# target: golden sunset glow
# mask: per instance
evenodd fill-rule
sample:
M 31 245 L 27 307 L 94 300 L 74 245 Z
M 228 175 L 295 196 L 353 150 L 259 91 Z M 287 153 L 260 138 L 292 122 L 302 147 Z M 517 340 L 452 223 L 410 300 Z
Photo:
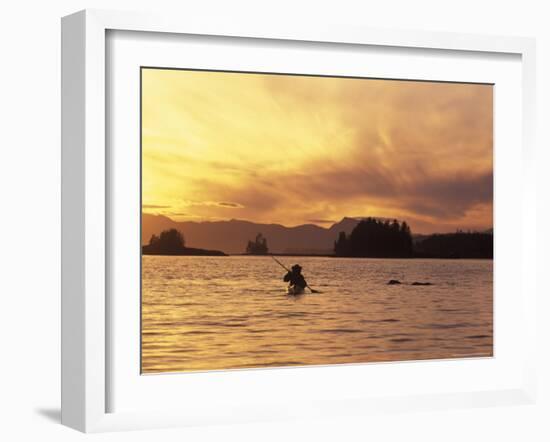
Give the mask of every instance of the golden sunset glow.
M 459 229 L 486 229 L 492 227 L 493 166 L 492 85 L 482 85 L 383 80 L 150 69 L 142 69 L 142 116 L 143 212 L 165 215 L 177 221 L 194 220 L 198 221 L 240 219 L 263 223 L 278 223 L 288 226 L 310 223 L 327 226 L 347 216 L 369 216 L 405 219 L 418 234 Z

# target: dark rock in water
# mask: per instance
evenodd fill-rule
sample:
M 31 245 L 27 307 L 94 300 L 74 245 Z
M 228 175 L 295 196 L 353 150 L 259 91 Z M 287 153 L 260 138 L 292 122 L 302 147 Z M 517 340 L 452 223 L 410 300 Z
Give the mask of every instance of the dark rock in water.
M 432 283 L 428 282 L 418 282 L 416 281 L 412 283 L 409 285 L 416 286 L 429 286 L 433 285 Z M 401 281 L 392 279 L 388 281 L 387 285 L 399 285 L 403 284 Z

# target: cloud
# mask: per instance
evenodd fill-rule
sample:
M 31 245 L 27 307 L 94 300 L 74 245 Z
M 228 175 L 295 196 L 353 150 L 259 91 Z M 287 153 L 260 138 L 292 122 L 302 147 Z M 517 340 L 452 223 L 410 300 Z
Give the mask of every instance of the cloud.
M 187 207 L 210 207 L 227 208 L 234 209 L 241 208 L 245 207 L 241 204 L 236 202 L 226 201 L 203 201 L 185 200 L 181 200 L 180 205 Z
M 488 204 L 492 203 L 493 195 L 493 175 L 491 170 L 483 173 L 475 174 L 462 173 L 452 176 L 429 178 L 420 181 L 413 186 L 414 191 L 407 194 L 406 205 L 417 212 L 446 219 L 465 215 L 467 211 L 482 203 Z
M 221 207 L 234 208 L 243 208 L 244 206 L 240 205 L 242 204 L 231 202 L 218 202 L 217 205 Z
M 492 225 L 493 171 L 457 171 L 453 174 L 444 174 L 421 167 L 406 173 L 388 169 L 375 163 L 367 167 L 362 166 L 338 168 L 334 165 L 329 168 L 310 175 L 299 173 L 280 174 L 265 182 L 246 181 L 240 186 L 217 186 L 212 182 L 208 187 L 212 193 L 225 198 L 237 197 L 246 204 L 239 216 L 247 219 L 271 222 L 282 220 L 283 224 L 311 222 L 317 224 L 325 224 L 352 214 L 380 216 L 393 218 L 422 220 L 418 225 L 422 230 L 431 224 L 436 231 L 448 225 L 465 228 Z M 485 219 L 468 219 L 468 213 L 481 212 Z M 289 206 L 294 214 L 298 214 L 302 219 L 288 220 Z
M 143 209 L 168 209 L 172 206 L 161 205 L 145 204 L 144 204 L 142 206 Z
M 325 224 L 350 215 L 387 217 L 409 220 L 414 230 L 431 231 L 492 225 L 493 173 L 493 89 L 490 85 L 291 76 L 146 70 L 144 82 L 144 136 L 143 153 L 144 199 L 162 203 L 200 219 L 225 219 L 237 208 L 241 219 L 295 225 L 310 222 Z

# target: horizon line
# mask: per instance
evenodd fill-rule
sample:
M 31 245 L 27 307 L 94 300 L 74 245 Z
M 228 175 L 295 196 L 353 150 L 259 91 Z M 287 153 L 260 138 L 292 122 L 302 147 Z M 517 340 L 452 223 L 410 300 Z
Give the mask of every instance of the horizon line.
M 370 216 L 345 216 L 338 221 L 329 221 L 325 224 L 332 224 L 328 227 L 312 222 L 293 225 L 286 225 L 276 222 L 260 222 L 243 219 L 233 218 L 227 219 L 205 220 L 198 221 L 192 220 L 177 221 L 168 215 L 160 213 L 156 213 L 144 212 L 143 209 L 141 215 L 161 216 L 166 218 L 175 223 L 189 222 L 199 224 L 205 223 L 228 222 L 242 222 L 261 225 L 272 226 L 280 226 L 286 228 L 296 228 L 306 226 L 314 226 L 325 230 L 329 230 L 336 225 L 342 222 L 346 219 L 351 219 L 357 221 L 359 221 L 371 218 L 379 220 L 387 220 L 391 221 L 395 220 L 399 222 L 405 222 L 410 225 L 405 219 L 394 218 L 392 217 Z M 416 233 L 412 232 L 413 235 L 432 235 L 439 234 L 456 233 L 457 231 L 481 233 L 487 233 L 487 231 L 493 231 L 494 226 L 479 229 L 465 228 L 458 227 L 452 231 L 436 231 L 429 233 Z

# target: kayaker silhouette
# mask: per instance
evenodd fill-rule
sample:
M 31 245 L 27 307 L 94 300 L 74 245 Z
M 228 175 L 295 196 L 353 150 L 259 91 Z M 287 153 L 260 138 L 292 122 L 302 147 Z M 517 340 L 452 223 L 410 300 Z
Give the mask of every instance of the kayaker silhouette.
M 303 293 L 308 285 L 304 277 L 301 272 L 302 268 L 300 265 L 296 264 L 292 266 L 290 271 L 285 274 L 283 280 L 289 283 L 289 293 L 291 292 L 294 294 Z

